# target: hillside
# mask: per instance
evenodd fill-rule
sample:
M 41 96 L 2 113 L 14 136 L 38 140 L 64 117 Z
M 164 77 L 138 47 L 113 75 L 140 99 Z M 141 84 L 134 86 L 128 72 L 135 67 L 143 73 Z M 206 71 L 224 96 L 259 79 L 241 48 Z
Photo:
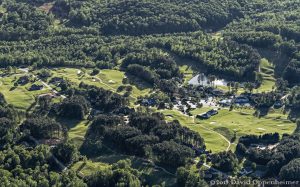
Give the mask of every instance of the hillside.
M 300 0 L 294 0 L 145 0 L 0 0 L 0 186 L 117 186 L 131 187 L 148 186 L 208 186 L 218 180 L 232 178 L 238 181 L 250 180 L 273 181 L 298 181 L 300 168 L 298 162 L 300 151 L 299 120 L 300 111 Z

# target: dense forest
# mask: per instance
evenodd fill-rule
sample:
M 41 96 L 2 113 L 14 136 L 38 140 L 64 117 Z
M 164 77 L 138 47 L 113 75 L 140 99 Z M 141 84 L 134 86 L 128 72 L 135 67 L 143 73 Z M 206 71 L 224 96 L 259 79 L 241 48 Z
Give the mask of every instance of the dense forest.
M 250 45 L 260 49 L 267 49 L 273 52 L 277 56 L 281 56 L 286 58 L 280 58 L 281 60 L 277 62 L 278 70 L 278 76 L 287 80 L 292 84 L 299 83 L 299 43 L 300 33 L 299 20 L 300 22 L 299 13 L 299 9 L 300 1 L 268 1 L 258 2 L 244 1 L 245 17 L 237 22 L 232 22 L 226 27 L 225 34 L 233 40 L 242 43 Z
M 207 67 L 208 71 L 219 73 L 223 76 L 238 78 L 247 77 L 254 80 L 254 71 L 258 69 L 259 57 L 256 51 L 246 46 L 237 44 L 231 41 L 216 41 L 204 33 L 200 32 L 193 34 L 165 35 L 149 35 L 144 37 L 136 36 L 132 37 L 128 36 L 114 36 L 101 35 L 101 25 L 104 21 L 99 21 L 97 15 L 103 16 L 100 11 L 107 10 L 106 14 L 110 15 L 117 12 L 114 3 L 108 4 L 106 9 L 102 8 L 97 9 L 96 5 L 104 5 L 91 2 L 71 1 L 70 6 L 67 2 L 61 1 L 57 1 L 48 14 L 39 8 L 35 8 L 28 4 L 9 2 L 3 2 L 3 6 L 7 12 L 3 14 L 2 23 L 1 45 L 0 49 L 1 53 L 0 59 L 2 68 L 11 65 L 58 66 L 78 66 L 106 68 L 111 68 L 117 65 L 120 59 L 129 58 L 136 53 L 142 51 L 149 54 L 143 58 L 154 58 L 157 53 L 149 48 L 159 48 L 173 52 L 181 56 L 190 58 Z M 227 2 L 221 3 L 217 1 L 203 3 L 199 3 L 199 7 L 203 8 L 206 15 L 201 16 L 196 7 L 190 8 L 186 7 L 187 14 L 179 10 L 181 15 L 177 19 L 175 15 L 176 24 L 182 25 L 181 21 L 188 20 L 184 17 L 199 16 L 197 25 L 201 25 L 199 20 L 205 20 L 206 24 L 219 25 L 226 24 L 227 20 L 233 19 L 229 12 L 233 12 L 237 15 L 238 5 L 236 2 Z M 57 6 L 64 6 L 71 8 L 69 15 L 70 23 L 67 23 L 62 26 L 56 26 L 59 15 L 56 15 Z M 112 24 L 122 30 L 123 26 L 118 26 L 115 21 L 123 23 L 117 19 L 134 19 L 139 17 L 128 13 L 123 16 L 117 15 Z M 142 23 L 138 23 L 139 20 L 129 21 L 131 28 L 124 30 L 135 30 L 143 31 L 143 29 L 136 29 L 134 24 L 141 25 L 145 25 Z M 89 18 L 91 23 L 84 26 L 74 26 L 74 20 L 81 20 L 77 23 L 85 24 L 84 17 Z M 156 75 L 147 69 L 143 69 L 149 77 L 147 77 L 151 83 Z M 134 11 L 134 13 L 144 15 L 147 19 L 152 20 L 151 15 Z M 167 21 L 161 21 L 167 26 L 161 26 L 172 30 Z M 162 71 L 163 76 L 171 76 L 175 73 L 170 73 Z M 134 66 L 129 68 L 132 71 L 143 68 Z M 156 2 L 163 7 L 174 6 L 172 5 L 165 5 L 161 2 Z M 182 31 L 163 31 L 158 33 L 183 32 Z M 131 1 L 126 1 L 128 4 L 133 3 L 134 6 L 142 6 Z M 154 29 L 159 32 L 158 26 L 148 26 Z M 103 27 L 106 28 L 112 23 L 105 23 Z M 193 29 L 183 26 L 184 29 L 195 30 L 199 26 Z M 154 22 L 159 25 L 159 21 L 153 18 Z M 177 4 L 178 9 L 183 7 Z M 124 25 L 128 20 L 123 20 Z M 124 11 L 120 10 L 120 15 Z M 156 18 L 164 20 L 166 18 Z M 164 10 L 160 11 L 167 14 Z M 122 6 L 125 10 L 129 10 Z M 176 4 L 179 2 L 172 2 Z M 119 29 L 112 29 L 116 31 Z M 150 5 L 152 4 L 143 2 Z
M 95 3 L 98 1 L 90 1 L 82 2 L 78 1 L 72 2 L 69 6 L 70 12 L 67 14 L 71 24 L 75 26 L 93 26 L 99 29 L 102 33 L 110 35 L 115 34 L 127 34 L 131 35 L 150 34 L 164 33 L 181 32 L 194 31 L 201 28 L 206 29 L 216 29 L 224 26 L 235 18 L 241 16 L 240 10 L 240 6 L 237 1 L 233 0 L 221 2 L 214 0 L 205 1 L 195 0 L 191 1 L 181 0 L 176 0 L 167 2 L 159 0 L 150 1 L 146 0 L 140 1 L 120 1 L 116 0 L 105 3 Z

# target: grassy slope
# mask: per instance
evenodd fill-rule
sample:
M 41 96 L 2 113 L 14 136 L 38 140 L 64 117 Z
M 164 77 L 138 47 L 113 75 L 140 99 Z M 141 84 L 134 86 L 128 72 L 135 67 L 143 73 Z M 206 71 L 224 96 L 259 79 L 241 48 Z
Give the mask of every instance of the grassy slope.
M 207 149 L 211 149 L 213 152 L 217 152 L 225 150 L 228 146 L 228 143 L 220 136 L 214 132 L 199 124 L 194 123 L 194 119 L 191 117 L 184 115 L 181 113 L 177 111 L 171 110 L 164 110 L 160 112 L 164 113 L 166 115 L 166 119 L 167 121 L 178 120 L 182 125 L 186 126 L 192 130 L 196 131 L 197 132 L 205 139 L 205 143 L 207 147 Z
M 198 123 L 202 123 L 205 126 L 213 129 L 219 127 L 225 127 L 231 130 L 236 131 L 238 136 L 249 134 L 262 134 L 268 132 L 277 132 L 281 134 L 286 133 L 292 133 L 296 127 L 293 123 L 286 119 L 286 116 L 278 114 L 270 114 L 269 116 L 258 118 L 252 115 L 252 113 L 248 113 L 249 111 L 244 112 L 240 111 L 235 111 L 221 110 L 217 116 L 215 116 L 208 120 L 202 121 L 198 121 Z
M 41 94 L 50 92 L 49 91 L 49 89 L 44 88 L 43 90 L 35 91 L 28 91 L 32 83 L 28 83 L 27 85 L 22 86 L 18 86 L 15 88 L 13 88 L 14 82 L 22 75 L 17 75 L 13 76 L 10 76 L 2 78 L 0 80 L 1 93 L 4 94 L 5 98 L 9 104 L 11 104 L 16 108 L 21 110 L 25 110 L 29 108 L 31 104 L 35 102 L 35 97 Z M 42 84 L 39 82 L 35 82 L 35 84 Z
M 125 73 L 117 70 L 101 70 L 99 74 L 94 77 L 89 75 L 90 71 L 92 70 L 87 70 L 87 72 L 85 76 L 78 76 L 78 73 L 79 69 L 71 68 L 61 68 L 57 69 L 54 69 L 52 72 L 54 73 L 53 76 L 63 77 L 75 84 L 79 85 L 81 81 L 87 84 L 93 85 L 104 88 L 105 89 L 110 90 L 115 92 L 119 86 L 123 85 L 122 81 L 125 75 Z M 130 85 L 133 87 L 132 96 L 135 98 L 139 96 L 147 95 L 149 93 L 150 89 L 140 89 L 133 85 Z
M 179 66 L 180 71 L 184 76 L 184 84 L 187 84 L 189 80 L 190 81 L 193 77 L 194 75 L 194 72 L 190 66 L 186 65 L 181 65 L 183 66 Z
M 185 116 L 179 112 L 171 110 L 166 110 L 162 111 L 166 116 L 167 120 L 171 121 L 176 119 L 180 121 L 181 124 L 197 132 L 204 138 L 206 143 L 207 149 L 216 152 L 222 151 L 227 149 L 228 144 L 221 136 L 216 133 L 217 132 L 221 134 L 228 139 L 231 139 L 236 131 L 237 139 L 241 136 L 248 134 L 254 134 L 258 135 L 266 133 L 271 133 L 278 132 L 279 134 L 288 133 L 292 133 L 296 127 L 295 124 L 287 120 L 287 116 L 282 114 L 278 111 L 270 111 L 268 115 L 264 117 L 258 118 L 253 116 L 254 110 L 250 109 L 245 109 L 238 111 L 229 111 L 225 109 L 219 111 L 219 115 L 215 116 L 208 120 L 201 120 L 195 119 L 195 123 L 192 117 Z M 209 110 L 209 108 L 204 108 L 200 109 L 197 109 L 192 112 L 194 116 L 195 115 Z M 235 150 L 235 144 L 232 144 L 230 149 Z
M 274 86 L 275 86 L 274 70 L 274 66 L 265 58 L 261 60 L 261 62 L 260 66 L 261 72 L 260 72 L 263 77 L 263 81 L 261 86 L 260 87 L 257 91 L 260 92 L 267 92 L 272 91 Z
M 78 147 L 80 147 L 84 141 L 84 138 L 88 128 L 88 121 L 84 120 L 85 121 L 82 121 L 78 123 L 69 129 L 68 133 L 69 137 L 69 139 L 73 141 Z
M 85 164 L 83 161 L 76 162 L 76 163 L 70 168 L 76 172 L 80 172 L 85 176 L 91 175 L 92 173 L 96 172 L 100 169 L 111 167 L 107 164 L 99 162 L 95 162 L 88 160 L 87 160 Z

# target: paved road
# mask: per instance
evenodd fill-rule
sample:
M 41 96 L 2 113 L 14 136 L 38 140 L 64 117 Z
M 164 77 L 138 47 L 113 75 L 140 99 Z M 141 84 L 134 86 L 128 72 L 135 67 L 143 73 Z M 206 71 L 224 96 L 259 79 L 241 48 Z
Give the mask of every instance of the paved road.
M 45 88 L 46 87 L 47 88 L 57 95 L 58 95 L 64 99 L 66 98 L 66 96 L 59 93 L 47 83 L 37 77 L 36 75 L 32 74 L 31 75 L 43 84 Z M 29 72 L 28 68 L 19 68 L 20 71 L 24 71 L 23 72 L 28 74 Z
M 229 151 L 231 144 L 231 143 L 226 137 L 219 133 L 215 131 L 200 124 L 197 124 L 198 125 L 207 130 L 216 134 L 226 141 L 228 145 L 226 149 L 226 151 Z M 193 123 L 196 124 L 196 123 L 195 120 L 195 116 L 190 117 L 193 118 Z
M 160 169 L 169 174 L 173 176 L 175 176 L 176 175 L 168 171 L 164 168 L 156 165 L 153 161 L 137 157 L 138 158 L 143 160 L 144 161 L 149 163 L 156 168 Z M 205 127 L 201 125 L 201 127 L 207 130 L 217 134 L 223 138 L 228 144 L 228 146 L 226 150 L 227 152 L 230 148 L 231 144 L 229 140 L 221 134 L 215 131 Z M 37 80 L 41 82 L 44 86 L 51 90 L 53 93 L 58 94 L 60 94 L 48 84 L 40 79 L 38 79 L 36 75 L 32 74 L 33 77 L 37 78 Z M 67 168 L 68 167 L 64 166 L 53 154 L 51 155 L 57 164 L 60 166 L 62 170 L 66 170 Z M 105 83 L 99 78 L 95 76 L 92 77 L 96 79 L 100 82 L 100 83 L 112 89 L 112 90 L 116 90 L 114 88 L 109 85 Z M 25 73 L 29 73 L 29 72 L 28 68 L 20 68 L 19 70 L 24 72 Z M 64 95 L 60 95 L 61 97 L 65 99 L 67 97 Z M 222 172 L 213 168 L 212 169 L 223 174 Z M 202 164 L 206 167 L 211 168 L 211 167 L 205 164 Z M 195 116 L 193 116 L 193 121 L 195 124 Z M 132 96 L 131 96 L 132 98 L 137 99 L 136 97 Z M 35 140 L 36 144 L 37 143 L 39 142 Z

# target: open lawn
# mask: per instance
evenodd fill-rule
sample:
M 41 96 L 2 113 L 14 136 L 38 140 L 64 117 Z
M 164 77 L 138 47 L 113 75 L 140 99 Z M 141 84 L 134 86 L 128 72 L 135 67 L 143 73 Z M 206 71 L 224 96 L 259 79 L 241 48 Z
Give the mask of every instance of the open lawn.
M 197 120 L 197 123 L 200 123 L 209 128 L 216 129 L 214 128 L 225 127 L 232 131 L 236 131 L 238 137 L 243 135 L 250 134 L 261 134 L 273 132 L 277 132 L 281 134 L 286 133 L 292 133 L 295 128 L 295 124 L 286 119 L 286 116 L 279 114 L 271 114 L 264 117 L 258 118 L 253 116 L 254 110 L 252 113 L 240 111 L 229 111 L 225 109 L 224 110 L 220 110 L 218 115 L 212 117 L 208 120 Z
M 69 129 L 68 133 L 69 137 L 70 140 L 73 141 L 78 148 L 81 146 L 84 141 L 84 139 L 86 132 L 88 128 L 88 121 L 84 120 L 85 121 L 82 121 L 78 123 Z
M 28 90 L 32 84 L 33 83 L 29 83 L 23 86 L 20 86 L 14 87 L 14 82 L 22 75 L 13 75 L 9 76 L 0 78 L 0 83 L 1 93 L 4 94 L 5 98 L 8 103 L 13 105 L 16 109 L 23 110 L 27 110 L 35 101 L 35 97 L 42 94 L 50 92 L 50 90 L 46 88 L 45 88 L 41 90 L 34 91 L 30 91 Z M 35 84 L 41 84 L 41 82 L 37 81 L 36 80 Z
M 125 73 L 117 70 L 109 70 L 111 69 L 104 70 L 100 70 L 100 72 L 98 75 L 92 76 L 90 74 L 92 70 L 87 69 L 85 74 L 78 75 L 81 71 L 80 69 L 72 68 L 57 68 L 59 69 L 54 69 L 52 70 L 53 74 L 53 77 L 57 76 L 58 77 L 63 77 L 67 79 L 69 81 L 77 85 L 79 85 L 82 81 L 86 84 L 94 85 L 115 92 L 119 86 L 124 85 L 122 82 L 125 76 Z M 139 96 L 143 96 L 148 94 L 150 90 L 149 88 L 141 89 L 140 89 L 134 85 L 131 85 L 133 89 L 131 94 L 132 98 L 136 99 Z
M 79 172 L 85 176 L 88 176 L 95 172 L 96 172 L 101 169 L 104 169 L 110 167 L 109 165 L 104 163 L 98 162 L 94 162 L 90 160 L 85 161 L 87 162 L 81 161 L 77 162 L 70 168 L 76 172 Z
M 261 86 L 256 90 L 259 92 L 267 92 L 272 91 L 274 86 L 275 86 L 274 70 L 274 66 L 265 58 L 261 60 L 260 67 L 260 73 L 262 76 L 263 80 Z
M 258 135 L 266 133 L 272 133 L 277 132 L 281 135 L 285 133 L 291 134 L 295 129 L 296 125 L 287 119 L 287 115 L 280 113 L 280 111 L 270 111 L 266 116 L 259 118 L 254 116 L 253 113 L 256 112 L 252 109 L 243 109 L 231 111 L 227 109 L 220 110 L 218 115 L 214 116 L 207 120 L 193 119 L 195 118 L 187 116 L 177 111 L 170 110 L 166 110 L 160 111 L 166 115 L 166 120 L 169 121 L 173 120 L 177 120 L 183 125 L 199 133 L 205 140 L 206 145 L 207 149 L 216 152 L 222 151 L 227 149 L 229 144 L 228 143 L 234 135 L 234 132 L 236 132 L 237 139 L 230 147 L 231 150 L 234 150 L 238 139 L 241 136 L 249 134 L 253 134 Z M 210 110 L 210 108 L 203 108 L 192 111 L 192 114 L 196 116 L 196 115 Z
M 227 149 L 228 145 L 228 142 L 214 131 L 204 126 L 195 123 L 194 121 L 194 117 L 191 117 L 184 115 L 178 111 L 172 110 L 163 110 L 159 112 L 161 112 L 166 115 L 166 120 L 169 121 L 177 120 L 179 121 L 181 125 L 185 126 L 196 132 L 197 132 L 205 139 L 205 143 L 208 150 L 212 150 L 214 152 L 219 152 Z
M 241 136 L 249 134 L 261 135 L 261 134 L 278 132 L 281 135 L 285 133 L 291 134 L 294 130 L 296 126 L 291 121 L 287 120 L 287 116 L 279 113 L 271 113 L 264 117 L 258 118 L 253 116 L 254 110 L 229 111 L 226 109 L 222 109 L 224 110 L 220 110 L 218 115 L 214 116 L 207 120 L 196 120 L 196 124 L 201 124 L 202 126 L 210 129 L 218 132 L 228 139 L 230 140 L 233 136 L 235 131 L 237 138 L 235 142 L 236 144 L 238 139 Z M 195 130 L 201 132 L 202 127 L 197 128 L 199 129 L 192 128 Z
M 183 65 L 179 66 L 180 71 L 184 76 L 184 84 L 187 84 L 194 76 L 194 72 L 190 66 L 186 65 Z

